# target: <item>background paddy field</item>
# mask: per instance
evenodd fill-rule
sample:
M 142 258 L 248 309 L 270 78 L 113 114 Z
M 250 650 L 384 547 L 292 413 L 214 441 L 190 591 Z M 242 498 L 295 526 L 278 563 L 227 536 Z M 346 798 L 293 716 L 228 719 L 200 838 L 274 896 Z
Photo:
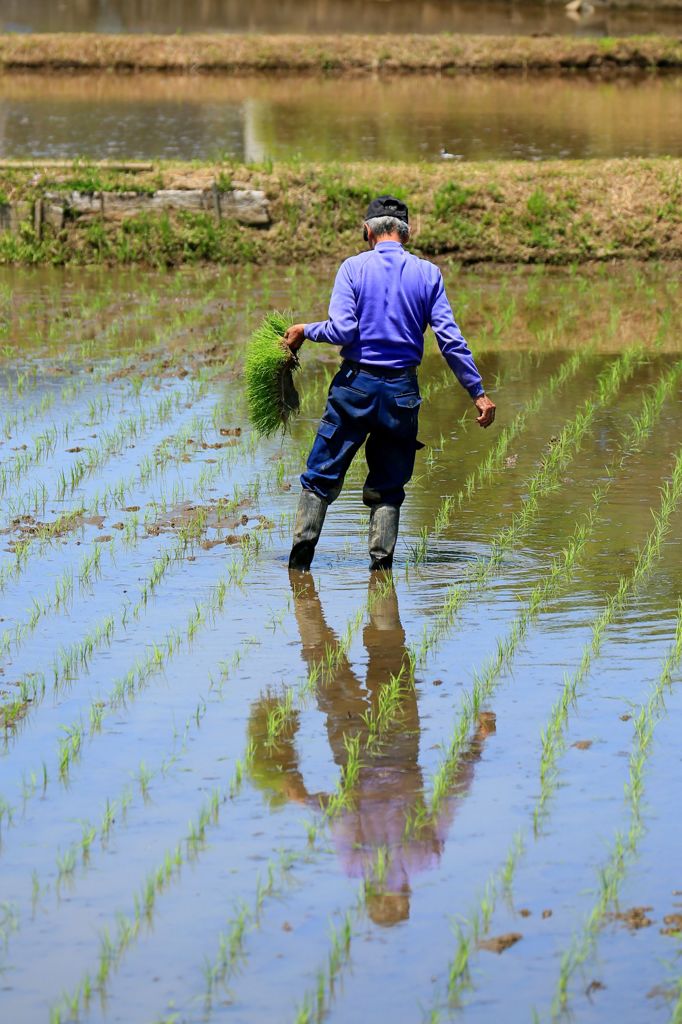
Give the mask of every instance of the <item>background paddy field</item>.
M 499 410 L 494 429 L 483 432 L 431 339 L 422 369 L 421 452 L 406 504 L 393 579 L 368 578 L 361 455 L 328 518 L 311 577 L 288 578 L 286 562 L 301 470 L 337 360 L 333 350 L 307 345 L 303 350 L 302 411 L 289 437 L 260 443 L 247 424 L 240 367 L 245 339 L 266 310 L 278 306 L 305 320 L 323 315 L 333 273 L 324 267 L 181 271 L 168 275 L 106 270 L 7 270 L 0 273 L 0 765 L 0 978 L 3 1020 L 23 1022 L 461 1020 L 679 1021 L 682 888 L 679 821 L 682 628 L 679 605 L 682 447 L 679 266 L 671 264 L 583 269 L 445 270 L 451 300 Z

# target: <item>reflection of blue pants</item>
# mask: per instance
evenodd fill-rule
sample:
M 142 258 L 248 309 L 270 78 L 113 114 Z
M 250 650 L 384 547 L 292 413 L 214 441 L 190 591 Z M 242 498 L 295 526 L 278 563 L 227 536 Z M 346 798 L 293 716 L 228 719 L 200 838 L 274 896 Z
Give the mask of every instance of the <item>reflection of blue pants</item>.
M 331 383 L 326 409 L 308 459 L 306 471 L 301 477 L 302 486 L 330 502 L 340 493 L 349 464 L 367 438 L 365 453 L 369 472 L 363 490 L 363 501 L 370 507 L 377 504 L 401 505 L 405 496 L 404 486 L 411 478 L 417 449 L 423 447 L 417 440 L 419 406 L 421 402 L 416 373 L 406 370 L 399 375 L 381 376 L 361 370 L 360 365 L 345 362 Z

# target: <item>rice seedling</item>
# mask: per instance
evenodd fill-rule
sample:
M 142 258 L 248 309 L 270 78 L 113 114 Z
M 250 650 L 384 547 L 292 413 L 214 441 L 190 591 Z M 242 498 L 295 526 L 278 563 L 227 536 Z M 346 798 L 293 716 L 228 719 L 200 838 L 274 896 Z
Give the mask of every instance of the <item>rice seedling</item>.
M 290 415 L 299 409 L 299 399 L 293 383 L 293 372 L 299 366 L 297 357 L 284 346 L 282 338 L 291 321 L 289 316 L 275 311 L 267 315 L 252 335 L 247 348 L 244 367 L 246 393 L 250 419 L 257 433 L 267 438 L 281 428 L 286 428 Z
M 586 962 L 596 946 L 600 929 L 611 907 L 616 903 L 619 890 L 629 866 L 634 860 L 644 829 L 642 818 L 642 801 L 644 789 L 644 770 L 652 749 L 652 742 L 656 726 L 666 713 L 664 697 L 673 682 L 673 673 L 677 671 L 682 660 L 682 598 L 678 603 L 675 636 L 663 661 L 660 672 L 650 688 L 648 698 L 636 714 L 633 741 L 628 764 L 628 779 L 625 790 L 629 820 L 626 828 L 618 831 L 614 837 L 609 854 L 598 870 L 597 898 L 586 917 L 581 931 L 577 932 L 562 955 L 552 1008 L 552 1016 L 557 1017 L 567 1006 L 569 999 L 569 983 L 576 970 Z
M 25 698 L 31 715 L 32 689 L 35 688 L 35 705 L 44 704 L 37 730 L 50 727 L 45 693 L 51 691 L 51 664 L 54 659 L 59 677 L 54 694 L 69 695 L 71 724 L 66 728 L 75 730 L 72 737 L 69 733 L 61 734 L 67 758 L 66 778 L 71 780 L 68 791 L 63 786 L 48 789 L 48 778 L 58 780 L 62 747 L 46 762 L 39 748 L 33 756 L 20 729 L 17 734 L 16 753 L 24 759 L 14 776 L 15 788 L 11 798 L 16 805 L 10 812 L 18 828 L 3 850 L 13 866 L 32 819 L 36 824 L 64 816 L 54 832 L 58 836 L 58 856 L 74 869 L 63 874 L 63 884 L 79 888 L 91 870 L 116 873 L 128 851 L 135 851 L 135 830 L 125 828 L 125 806 L 134 806 L 132 817 L 138 825 L 143 819 L 145 794 L 153 791 L 155 805 L 164 819 L 165 838 L 163 843 L 170 863 L 179 843 L 182 865 L 207 860 L 209 863 L 216 794 L 210 795 L 195 813 L 192 778 L 211 778 L 214 758 L 231 760 L 232 774 L 220 788 L 223 797 L 240 802 L 240 814 L 255 797 L 251 785 L 245 785 L 250 759 L 260 756 L 260 747 L 236 758 L 224 748 L 218 751 L 218 708 L 230 709 L 226 719 L 234 737 L 234 722 L 241 720 L 254 695 L 253 688 L 242 684 L 258 678 L 267 664 L 267 649 L 278 644 L 278 657 L 264 670 L 263 692 L 276 693 L 278 698 L 268 706 L 269 718 L 263 717 L 263 740 L 269 739 L 275 758 L 278 748 L 287 752 L 309 735 L 307 731 L 318 712 L 311 710 L 310 718 L 304 715 L 313 692 L 343 679 L 356 658 L 355 640 L 365 624 L 372 600 L 362 601 L 362 608 L 346 605 L 351 597 L 350 591 L 344 595 L 344 619 L 337 628 L 338 640 L 330 641 L 326 653 L 317 663 L 309 663 L 305 680 L 281 688 L 280 673 L 290 683 L 296 646 L 287 635 L 291 608 L 289 594 L 281 607 L 274 607 L 270 589 L 277 586 L 260 570 L 254 577 L 242 560 L 240 550 L 228 568 L 223 563 L 218 580 L 209 580 L 200 552 L 204 539 L 212 536 L 200 513 L 172 537 L 165 535 L 163 524 L 174 512 L 174 501 L 186 500 L 195 504 L 197 482 L 206 494 L 221 481 L 221 473 L 234 472 L 233 498 L 214 510 L 213 524 L 223 516 L 229 521 L 231 501 L 235 504 L 247 493 L 260 498 L 269 519 L 282 531 L 282 550 L 286 543 L 290 498 L 286 497 L 289 474 L 293 476 L 299 458 L 299 441 L 307 443 L 305 423 L 295 427 L 296 442 L 282 452 L 283 458 L 270 459 L 270 448 L 259 446 L 255 432 L 246 434 L 240 443 L 238 453 L 226 448 L 219 473 L 212 462 L 186 468 L 187 456 L 193 460 L 198 445 L 184 445 L 185 439 L 198 438 L 202 443 L 213 443 L 210 432 L 227 423 L 218 409 L 229 404 L 206 400 L 192 419 L 182 408 L 173 413 L 173 435 L 169 429 L 154 432 L 155 440 L 164 434 L 159 446 L 143 443 L 130 459 L 139 462 L 133 473 L 129 465 L 119 478 L 110 465 L 95 466 L 86 485 L 86 475 L 77 483 L 73 497 L 68 496 L 72 484 L 66 465 L 62 486 L 71 510 L 77 499 L 86 517 L 98 510 L 103 516 L 117 504 L 140 506 L 140 510 L 121 516 L 123 528 L 115 535 L 115 546 L 102 546 L 97 566 L 90 559 L 92 548 L 88 543 L 86 557 L 72 558 L 76 541 L 89 541 L 76 516 L 67 534 L 29 536 L 27 545 L 18 529 L 19 547 L 10 551 L 0 567 L 0 588 L 19 578 L 17 571 L 31 571 L 22 593 L 28 593 L 33 579 L 39 578 L 43 568 L 38 559 L 44 557 L 49 584 L 36 587 L 19 619 L 4 623 L 5 633 L 0 635 L 0 646 L 14 658 L 15 654 L 20 687 L 13 696 Z M 545 499 L 562 487 L 566 474 L 583 479 L 585 467 L 577 456 L 587 435 L 598 436 L 594 428 L 600 427 L 600 438 L 611 452 L 625 453 L 626 437 L 620 443 L 613 436 L 613 422 L 623 423 L 628 439 L 635 429 L 635 420 L 626 420 L 628 402 L 633 409 L 635 387 L 626 390 L 624 414 L 621 406 L 591 419 L 570 412 L 568 398 L 562 394 L 556 410 L 573 418 L 556 456 L 549 450 L 542 464 L 525 482 L 514 475 L 513 494 L 530 493 L 530 504 L 524 504 L 513 521 L 503 470 L 506 457 L 537 411 L 547 416 L 548 429 L 556 429 L 552 396 L 576 377 L 586 357 L 583 353 L 560 362 L 559 358 L 552 359 L 553 380 L 558 379 L 555 392 L 525 387 L 523 405 L 513 396 L 515 407 L 528 413 L 528 423 L 519 417 L 511 420 L 517 433 L 510 432 L 503 446 L 496 437 L 488 448 L 486 435 L 484 454 L 468 460 L 467 469 L 473 469 L 460 485 L 445 483 L 443 488 L 462 493 L 448 513 L 436 520 L 436 527 L 427 528 L 411 513 L 409 540 L 415 547 L 408 557 L 408 566 L 420 566 L 419 574 L 414 574 L 406 628 L 412 642 L 410 658 L 399 672 L 394 666 L 379 682 L 375 679 L 371 704 L 363 716 L 355 715 L 341 726 L 346 743 L 336 764 L 344 764 L 337 788 L 320 812 L 305 815 L 300 832 L 300 849 L 294 853 L 295 863 L 302 865 L 302 878 L 306 878 L 306 857 L 315 858 L 320 878 L 326 886 L 325 873 L 340 870 L 330 852 L 334 848 L 328 841 L 344 831 L 344 814 L 356 815 L 362 809 L 362 782 L 390 749 L 393 728 L 401 729 L 408 702 L 414 702 L 417 682 L 420 702 L 427 693 L 424 680 L 414 678 L 427 663 L 464 603 L 487 590 L 495 598 L 497 590 L 488 587 L 499 571 L 503 588 L 507 585 L 507 566 L 513 579 L 517 566 L 524 566 L 524 541 L 531 531 L 550 532 L 544 529 Z M 156 856 L 156 866 L 144 875 L 145 885 L 137 884 L 123 916 L 114 914 L 103 894 L 92 913 L 108 925 L 108 933 L 102 929 L 96 953 L 87 964 L 79 964 L 77 975 L 69 980 L 69 991 L 53 1007 L 56 1016 L 66 1022 L 78 1013 L 86 1017 L 85 1008 L 98 992 L 119 996 L 119 985 L 113 985 L 123 955 L 128 957 L 138 938 L 134 911 L 138 908 L 142 930 L 158 950 L 166 947 L 162 929 L 147 929 L 149 921 L 156 925 L 161 893 L 166 891 L 160 876 L 168 874 L 166 855 Z M 251 934 L 263 918 L 271 897 L 277 900 L 284 890 L 279 888 L 275 861 L 262 871 L 254 889 L 249 881 L 256 871 L 245 869 L 203 976 L 207 993 L 207 1017 L 219 1016 L 219 1000 L 226 985 L 237 987 L 242 969 L 246 969 L 251 956 Z M 461 593 L 449 586 L 443 562 L 428 564 L 438 530 L 446 530 L 460 506 L 464 507 L 486 483 L 495 481 L 500 471 L 504 502 L 502 528 L 493 535 L 493 546 L 488 553 L 494 557 L 489 569 L 487 557 L 469 563 L 463 577 L 455 582 L 465 587 Z M 298 991 L 295 1002 L 303 1020 L 328 1014 L 334 999 L 342 993 L 341 976 L 349 959 L 344 959 L 344 941 L 340 933 L 335 943 L 332 936 L 318 970 L 311 970 L 306 980 L 310 988 L 307 992 Z M 463 977 L 471 965 L 477 935 L 483 935 L 501 892 L 512 890 L 515 862 L 512 847 L 501 862 L 495 889 L 483 886 L 475 915 L 462 922 L 461 970 L 454 972 L 453 992 L 459 975 Z M 363 880 L 357 906 L 334 908 L 334 921 L 347 921 L 349 934 L 354 934 L 365 900 L 380 894 L 396 867 L 396 849 L 388 841 L 363 853 Z M 91 763 L 95 771 L 99 747 L 105 757 L 109 723 L 115 722 L 122 738 L 109 748 L 115 750 L 115 765 L 120 770 L 120 783 L 111 765 L 107 785 L 108 804 L 104 808 L 103 792 L 90 809 L 88 807 L 84 771 L 74 771 L 75 761 L 80 758 L 85 769 L 90 753 L 88 735 L 105 737 L 101 744 L 97 741 Z M 88 383 L 76 411 L 97 429 L 101 420 L 115 415 L 117 424 L 132 432 L 131 415 L 136 415 L 137 403 L 126 408 L 120 404 L 118 390 L 108 393 L 93 376 L 94 388 Z M 65 928 L 75 923 L 73 905 L 63 898 L 59 905 L 55 883 L 59 873 L 53 850 L 47 883 L 43 887 L 42 862 L 33 855 L 25 873 L 28 881 L 23 896 L 27 909 L 32 888 L 29 877 L 34 864 L 40 865 L 41 913 L 44 907 L 52 915 L 47 923 L 58 931 L 64 913 Z M 156 694 L 168 686 L 179 715 L 170 714 L 160 733 L 155 732 L 154 750 L 130 746 L 128 754 L 125 747 L 140 734 L 140 722 L 153 718 Z M 495 379 L 496 374 L 505 390 L 516 375 L 524 387 L 524 373 L 540 379 L 547 363 L 538 359 L 536 369 L 532 357 L 492 359 L 487 381 Z M 524 314 L 520 290 L 502 292 L 499 322 L 488 329 L 492 338 L 501 338 L 510 326 L 500 330 L 501 323 L 518 325 Z M 439 630 L 421 633 L 420 590 L 432 576 L 439 588 L 436 602 Z M 229 594 L 237 597 L 240 643 L 234 646 L 229 629 L 223 647 L 218 648 L 211 626 L 219 621 L 222 609 L 231 609 Z M 445 456 L 448 443 L 448 420 L 436 422 L 429 479 L 435 483 L 445 478 Z M 274 848 L 286 833 L 288 844 L 291 833 L 274 823 L 292 815 L 263 815 L 264 839 L 247 844 L 256 851 Z M 230 332 L 239 320 L 251 324 L 258 304 L 250 297 L 237 306 L 232 283 L 225 292 L 232 307 L 226 313 Z M 574 576 L 591 544 L 588 520 L 586 540 L 577 534 L 564 559 L 566 578 Z M 305 389 L 303 406 L 313 415 L 313 404 L 321 399 L 329 378 L 328 366 L 315 374 Z M 175 569 L 189 559 L 186 571 L 188 585 L 179 610 L 172 599 L 168 605 L 173 613 L 143 634 L 146 625 L 162 616 L 166 595 L 176 600 L 181 593 Z M 78 632 L 62 630 L 55 616 L 69 622 L 92 599 L 99 607 Z M 465 292 L 465 305 L 475 310 L 479 323 L 486 320 L 484 290 L 479 283 Z M 142 375 L 126 379 L 127 394 L 140 394 L 146 414 L 160 396 L 149 397 Z M 59 466 L 51 473 L 47 496 L 32 475 L 21 490 L 35 489 L 31 498 L 37 508 L 51 493 L 54 495 Z M 509 636 L 501 638 L 497 654 L 513 658 L 523 643 L 523 633 L 518 628 L 508 645 Z M 180 809 L 180 822 L 191 821 L 175 838 L 164 813 L 167 802 Z M 34 934 L 40 948 L 40 934 L 32 929 L 28 915 L 22 915 L 18 950 L 23 951 Z M 422 392 L 434 394 L 448 386 L 448 373 L 440 371 L 426 382 Z M 148 689 L 151 700 L 140 709 L 144 714 L 122 712 L 127 701 Z M 570 319 L 560 314 L 555 318 L 560 327 L 543 339 L 544 345 L 560 348 L 562 332 Z M 44 429 L 54 405 L 25 422 L 37 438 Z M 182 692 L 180 672 L 186 664 L 197 664 L 196 685 Z M 152 336 L 146 325 L 138 343 L 129 348 L 143 356 Z M 112 661 L 113 672 L 107 673 L 107 684 L 95 687 L 99 680 L 98 666 Z M 620 392 L 612 376 L 602 412 Z M 175 888 L 183 892 L 191 872 L 173 874 Z M 430 814 L 430 804 L 418 801 L 412 812 L 416 818 Z M 252 948 L 262 954 L 272 937 L 265 931 Z M 543 596 L 533 597 L 528 610 L 542 615 Z M 600 473 L 591 447 L 586 454 L 588 471 Z M 72 648 L 73 657 L 54 658 L 60 638 L 66 650 Z M 264 539 L 259 532 L 252 547 L 250 569 L 259 555 L 259 542 Z M 127 353 L 121 357 L 108 349 L 110 368 L 117 362 L 124 366 Z M 308 770 L 319 754 L 315 745 L 306 753 Z M 130 696 L 124 688 L 113 691 L 132 671 Z M 258 476 L 248 484 L 249 460 L 256 462 Z M 97 625 L 113 619 L 113 631 L 96 633 Z M 650 436 L 648 425 L 635 414 L 642 437 Z M 147 965 L 152 965 L 150 947 L 145 941 L 145 950 L 139 949 Z M 31 646 L 25 641 L 40 629 L 40 646 Z M 170 329 L 175 311 L 164 309 L 164 324 Z M 107 607 L 106 598 L 115 579 L 118 593 Z M 309 781 L 308 792 L 315 794 L 326 787 Z M 355 557 L 358 544 L 354 534 L 347 551 Z M 85 338 L 83 354 L 91 359 L 90 338 Z M 133 978 L 138 970 L 131 954 L 128 967 Z M 160 366 L 153 357 L 144 365 L 144 381 L 147 367 Z M 42 767 L 44 804 L 38 800 Z M 145 749 L 145 765 L 139 772 L 140 749 Z M 332 592 L 336 575 L 336 565 L 329 570 Z M 194 401 L 191 387 L 177 388 Z M 49 910 L 44 897 L 51 893 L 55 903 Z M 274 565 L 282 558 L 279 542 L 275 551 Z M 642 379 L 654 370 L 642 363 Z M 437 1020 L 441 1013 L 440 1007 L 433 1009 L 430 1019 Z M 205 336 L 212 341 L 222 341 L 222 333 Z M 515 548 L 519 552 L 519 562 L 508 559 Z M 215 378 L 209 387 L 213 396 L 219 385 Z M 21 408 L 28 408 L 33 395 L 22 400 Z M 423 724 L 428 731 L 433 704 Z M 320 565 L 323 578 L 329 568 L 322 560 Z M 106 1016 L 111 1012 L 104 1003 L 99 1013 Z M 428 896 L 429 886 L 413 889 Z M 623 319 L 617 330 L 628 330 L 628 323 Z M 59 430 L 63 420 L 54 416 L 54 426 Z M 118 333 L 110 333 L 111 343 L 117 345 Z M 471 698 L 481 706 L 480 690 Z M 206 651 L 217 650 L 212 664 Z M 226 388 L 234 402 L 234 390 L 230 383 Z M 100 845 L 108 847 L 105 858 L 100 855 Z M 29 814 L 22 813 L 22 807 L 32 803 Z M 111 840 L 115 831 L 121 829 L 115 845 Z M 671 434 L 677 425 L 669 421 L 667 429 Z M 468 974 L 469 983 L 475 982 L 474 970 Z M 598 390 L 585 389 L 599 400 Z M 81 749 L 68 750 L 70 740 Z M 547 284 L 538 285 L 538 294 L 542 294 Z M 249 580 L 256 579 L 258 587 L 249 587 Z M 58 513 L 47 504 L 52 519 Z M 173 979 L 173 987 L 181 987 L 180 979 Z M 204 339 L 196 338 L 199 353 Z M 11 636 L 9 649 L 2 638 Z M 537 323 L 547 323 L 545 312 Z M 16 681 L 16 672 L 9 675 L 13 685 Z M 193 379 L 197 377 L 196 367 L 190 369 Z M 191 994 L 182 1005 L 191 1006 Z M 102 660 L 95 661 L 96 652 L 101 652 Z M 231 626 L 226 615 L 220 622 Z M 553 550 L 558 544 L 555 536 L 552 537 Z M 217 558 L 224 550 L 217 551 L 210 557 Z M 412 922 L 419 929 L 419 915 Z M 578 303 L 570 316 L 578 315 Z M 477 438 L 475 429 L 466 436 Z M 358 958 L 358 971 L 365 970 Z M 432 696 L 443 696 L 445 688 Z M 129 779 L 139 777 L 132 787 Z M 530 403 L 543 398 L 539 406 Z M 200 590 L 193 587 L 200 578 Z M 126 654 L 136 644 L 134 654 Z M 113 641 L 126 641 L 126 647 Z M 305 309 L 308 298 L 300 303 Z M 348 478 L 353 487 L 355 476 Z M 122 976 L 120 993 L 124 992 Z
M 330 947 L 325 965 L 318 970 L 316 983 L 314 991 L 305 995 L 296 1013 L 295 1021 L 299 1024 L 306 1022 L 319 1022 L 323 1020 L 330 1008 L 341 970 L 349 963 L 352 937 L 352 920 L 350 915 L 346 914 L 339 926 L 330 925 Z
M 643 546 L 632 573 L 628 579 L 621 578 L 616 594 L 606 602 L 606 618 L 603 613 L 595 619 L 595 623 L 602 623 L 601 630 L 583 649 L 583 659 L 588 651 L 591 658 L 599 655 L 600 644 L 594 647 L 594 639 L 613 618 L 616 611 L 622 609 L 626 597 L 652 567 L 654 560 L 660 552 L 660 541 L 665 531 L 659 515 L 654 515 L 655 524 Z M 514 838 L 505 862 L 499 872 L 491 876 L 486 887 L 486 896 L 480 907 L 466 923 L 475 943 L 488 926 L 494 906 L 496 889 L 503 889 L 510 893 L 512 880 L 518 861 L 524 850 L 522 835 L 518 833 Z M 650 706 L 646 712 L 643 708 L 635 722 L 635 729 L 640 741 L 640 749 L 631 759 L 629 791 L 637 817 L 626 836 L 631 852 L 643 830 L 639 816 L 642 786 L 642 770 L 646 752 L 650 745 L 654 719 Z M 618 886 L 624 874 L 627 849 L 623 835 L 616 836 L 611 863 L 600 871 L 600 891 L 601 911 L 589 920 L 590 934 L 599 915 L 603 917 L 604 907 L 613 904 Z M 459 924 L 457 950 L 449 969 L 449 996 L 457 1000 L 462 988 L 469 984 L 469 962 L 473 945 Z M 682 657 L 682 628 L 679 617 L 676 639 L 668 655 L 651 700 L 660 711 L 662 707 L 661 680 L 670 686 L 673 669 Z M 584 962 L 587 954 L 584 947 L 572 960 L 568 953 L 563 957 L 554 1010 L 565 1006 L 569 976 L 578 964 Z M 541 759 L 541 789 L 536 801 L 534 816 L 536 831 L 539 813 L 545 809 L 550 783 L 554 789 L 555 778 L 549 780 L 547 769 L 548 747 L 544 732 Z M 674 507 L 670 499 L 671 486 L 666 484 L 663 489 L 661 513 L 666 524 Z M 681 451 L 673 469 L 673 482 L 677 481 L 676 502 L 682 497 Z M 555 728 L 557 713 L 554 709 L 551 718 L 551 727 Z M 558 754 L 557 746 L 552 746 L 553 760 Z M 566 712 L 567 704 L 561 700 L 562 715 Z M 582 679 L 582 660 L 577 673 Z M 634 429 L 634 433 L 640 441 L 642 436 Z
M 652 571 L 660 555 L 663 540 L 670 528 L 670 520 L 682 496 L 682 451 L 675 460 L 671 482 L 664 482 L 660 509 L 654 512 L 654 525 L 640 550 L 633 569 L 629 576 L 620 578 L 617 590 L 607 597 L 603 611 L 593 620 L 591 637 L 584 646 L 578 667 L 573 674 L 564 676 L 563 689 L 551 712 L 549 722 L 541 737 L 542 754 L 540 768 L 541 789 L 534 815 L 536 833 L 547 811 L 547 804 L 558 783 L 556 764 L 564 749 L 563 734 L 569 714 L 579 695 L 579 688 L 585 680 L 595 659 L 600 655 L 605 631 L 623 610 L 633 594 Z

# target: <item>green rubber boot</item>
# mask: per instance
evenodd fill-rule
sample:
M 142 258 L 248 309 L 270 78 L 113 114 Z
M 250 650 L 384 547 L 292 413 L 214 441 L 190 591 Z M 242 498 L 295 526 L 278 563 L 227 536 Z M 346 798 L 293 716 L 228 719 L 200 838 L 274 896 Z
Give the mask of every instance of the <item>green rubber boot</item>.
M 328 502 L 321 498 L 316 493 L 303 488 L 299 501 L 294 528 L 293 542 L 289 560 L 289 569 L 294 569 L 300 571 L 309 571 L 314 556 L 315 548 L 323 526 L 328 506 Z
M 369 551 L 371 562 L 369 570 L 373 571 L 392 568 L 394 552 L 397 540 L 399 525 L 400 509 L 394 505 L 382 504 L 372 507 L 370 514 L 369 533 Z

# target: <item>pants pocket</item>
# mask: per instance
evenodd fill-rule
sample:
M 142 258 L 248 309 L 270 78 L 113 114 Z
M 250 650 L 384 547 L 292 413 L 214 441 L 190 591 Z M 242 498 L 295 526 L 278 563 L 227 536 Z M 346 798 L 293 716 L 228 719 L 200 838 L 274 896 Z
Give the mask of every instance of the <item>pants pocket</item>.
M 322 437 L 328 440 L 332 439 L 338 427 L 338 425 L 324 419 L 322 419 L 318 428 L 318 434 Z
M 421 396 L 416 393 L 413 392 L 395 396 L 394 400 L 399 409 L 405 409 L 413 411 L 418 410 L 422 402 Z

